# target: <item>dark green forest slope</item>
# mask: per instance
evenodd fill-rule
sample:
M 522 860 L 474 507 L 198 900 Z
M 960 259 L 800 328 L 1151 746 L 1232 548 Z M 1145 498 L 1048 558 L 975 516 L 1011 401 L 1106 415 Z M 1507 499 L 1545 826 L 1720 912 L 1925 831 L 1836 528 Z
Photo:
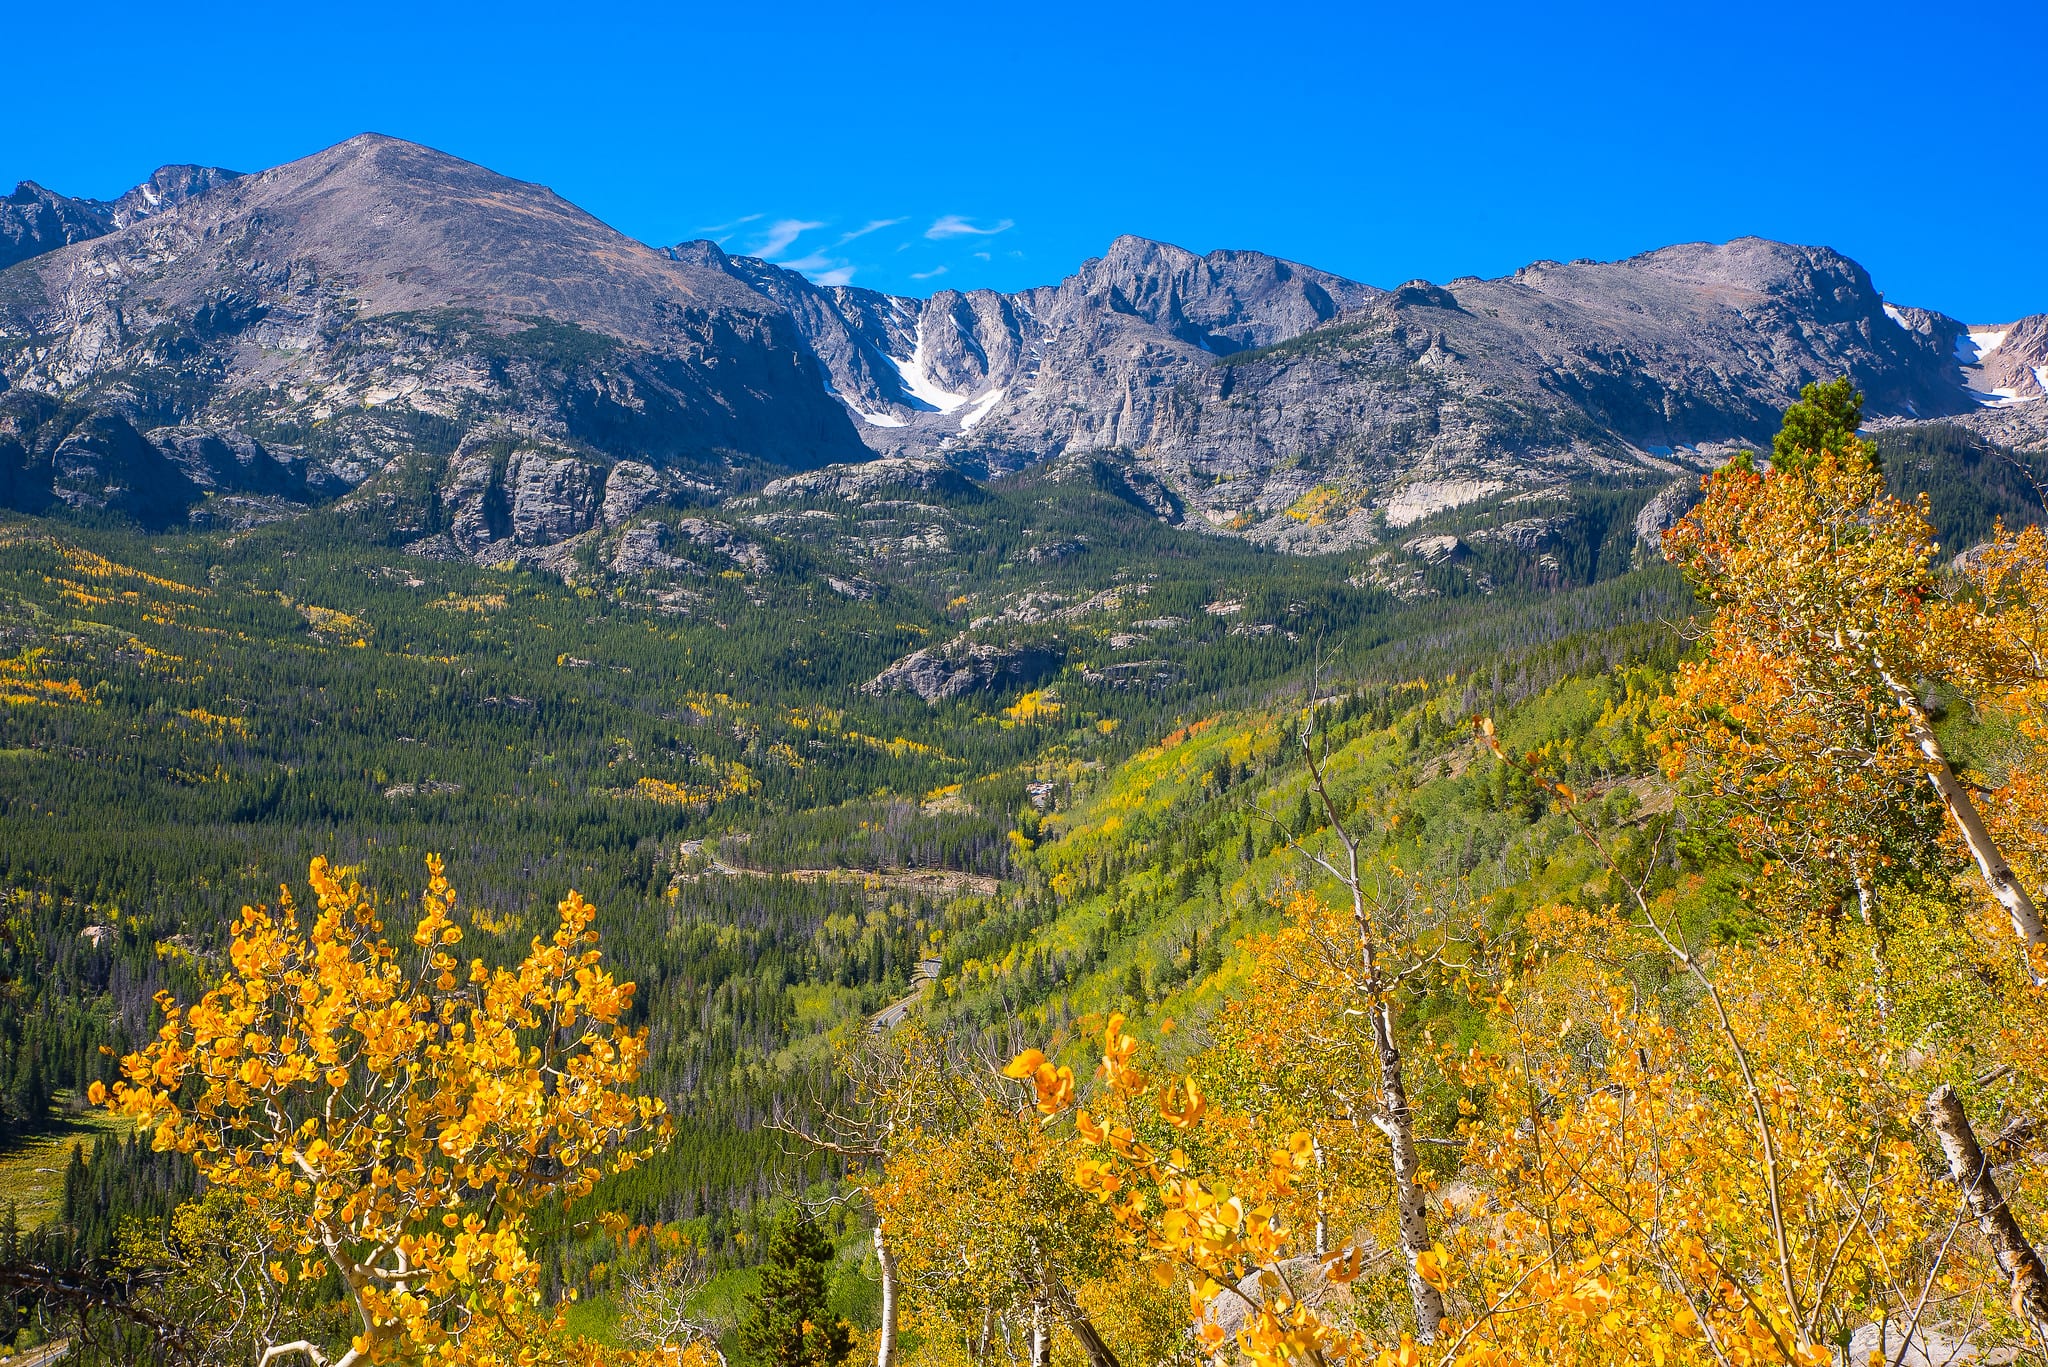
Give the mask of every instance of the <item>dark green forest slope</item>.
M 920 960 L 939 960 L 933 1014 L 999 1036 L 1025 1022 L 1056 1030 L 1113 1005 L 1196 1019 L 1229 979 L 1232 948 L 1271 916 L 1270 894 L 1296 873 L 1281 836 L 1309 822 L 1298 757 L 1282 741 L 1310 701 L 1346 791 L 1403 814 L 1416 858 L 1450 862 L 1503 907 L 1527 895 L 1545 817 L 1539 796 L 1469 752 L 1461 721 L 1482 708 L 1556 746 L 1623 820 L 1652 800 L 1629 700 L 1677 659 L 1689 600 L 1673 572 L 1647 560 L 1632 528 L 1644 489 L 1585 490 L 1545 507 L 1542 544 L 1481 543 L 1442 561 L 1286 557 L 1159 522 L 1099 461 L 976 486 L 754 497 L 727 508 L 671 510 L 676 556 L 655 571 L 587 558 L 568 578 L 406 556 L 336 512 L 250 530 L 168 535 L 75 520 L 11 518 L 0 529 L 0 1130 L 14 1138 L 45 1128 L 147 1030 L 159 989 L 190 996 L 218 965 L 229 917 L 328 854 L 391 895 L 420 884 L 425 854 L 441 851 L 492 956 L 512 955 L 571 887 L 584 892 L 654 1039 L 652 1078 L 682 1122 L 675 1146 L 601 1198 L 647 1217 L 703 1220 L 707 1246 L 728 1257 L 765 1197 L 829 1173 L 792 1157 L 762 1123 L 781 1106 L 831 1088 L 831 1043 L 910 991 Z M 1939 433 L 1887 451 L 1900 486 L 1927 490 L 1953 544 L 2039 508 L 2016 464 Z M 169 1162 L 110 1144 L 62 1180 L 82 1253 L 111 1248 L 110 1206 L 161 1217 L 184 1181 Z M 911 652 L 965 644 L 1039 653 L 1044 676 L 932 701 L 870 683 Z M 1467 508 L 1401 533 L 1455 538 L 1490 512 Z M 592 1256 L 563 1242 L 558 1275 L 581 1280 Z

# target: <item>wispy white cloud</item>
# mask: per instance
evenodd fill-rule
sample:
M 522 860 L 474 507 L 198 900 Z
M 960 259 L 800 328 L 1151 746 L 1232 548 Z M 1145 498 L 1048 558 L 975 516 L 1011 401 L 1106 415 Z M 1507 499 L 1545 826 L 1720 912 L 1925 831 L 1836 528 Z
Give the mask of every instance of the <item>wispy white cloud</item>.
M 993 226 L 983 227 L 962 216 L 949 214 L 939 218 L 925 231 L 924 236 L 928 239 L 937 241 L 966 236 L 990 236 L 1006 231 L 1014 226 L 1014 220 L 1004 219 Z
M 929 271 L 911 273 L 910 278 L 917 280 L 928 280 L 947 273 L 948 267 L 944 265 L 940 265 Z
M 785 219 L 771 223 L 766 234 L 755 247 L 753 254 L 763 259 L 774 259 L 789 248 L 803 233 L 827 226 L 822 222 Z
M 861 228 L 845 232 L 834 245 L 840 246 L 881 229 L 898 225 L 906 221 L 903 217 L 869 221 Z
M 758 213 L 742 216 L 724 224 L 702 227 L 697 230 L 708 237 L 717 234 L 728 234 L 747 224 L 760 220 L 765 215 Z
M 783 268 L 803 273 L 816 284 L 824 287 L 849 284 L 858 267 L 843 258 L 828 256 L 819 252 L 813 252 L 803 257 L 779 262 Z

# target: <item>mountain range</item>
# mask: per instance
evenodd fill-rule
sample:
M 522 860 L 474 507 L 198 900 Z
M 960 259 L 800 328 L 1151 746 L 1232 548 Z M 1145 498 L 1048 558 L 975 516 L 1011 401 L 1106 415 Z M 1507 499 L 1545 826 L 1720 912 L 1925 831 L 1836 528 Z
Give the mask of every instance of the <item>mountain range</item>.
M 1054 286 L 909 297 L 835 285 L 698 240 L 658 250 L 624 236 L 550 192 L 405 141 L 367 134 L 257 175 L 174 165 L 114 202 L 70 199 L 26 182 L 0 204 L 0 504 L 113 512 L 152 526 L 248 524 L 331 506 L 373 534 L 433 554 L 567 567 L 592 539 L 618 538 L 653 510 L 757 495 L 800 472 L 873 463 L 914 483 L 939 469 L 982 480 L 1069 455 L 1088 455 L 1162 520 L 1302 553 L 1385 546 L 1410 556 L 1432 516 L 1477 504 L 1511 525 L 1524 505 L 1582 487 L 1631 487 L 1667 516 L 1699 471 L 1767 438 L 1803 384 L 1847 374 L 1865 393 L 1874 426 L 1957 422 L 2011 447 L 2048 450 L 2048 314 L 1989 328 L 1888 301 L 1859 264 L 1830 249 L 1752 239 L 1673 246 L 1618 262 L 1536 262 L 1507 277 L 1375 287 L 1253 251 L 1195 252 L 1128 236 Z

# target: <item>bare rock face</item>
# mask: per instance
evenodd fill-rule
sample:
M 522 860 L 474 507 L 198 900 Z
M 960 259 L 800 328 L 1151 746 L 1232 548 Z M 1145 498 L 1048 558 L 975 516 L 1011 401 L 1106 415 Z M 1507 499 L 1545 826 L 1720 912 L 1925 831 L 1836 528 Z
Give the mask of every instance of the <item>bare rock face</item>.
M 1640 561 L 1661 556 L 1662 536 L 1698 503 L 1702 492 L 1701 481 L 1697 475 L 1688 475 L 1675 480 L 1662 489 L 1645 504 L 1635 517 L 1632 528 L 1636 543 L 1636 558 Z
M 977 692 L 1030 687 L 1057 672 L 1063 663 L 1060 650 L 1047 644 L 999 646 L 990 643 L 956 641 L 941 647 L 920 649 L 892 665 L 863 688 L 872 695 L 908 690 L 930 704 Z
M 672 533 L 662 523 L 645 523 L 630 527 L 619 537 L 609 563 L 613 573 L 626 576 L 673 572 L 692 568 L 689 562 L 668 552 Z
M 0 272 L 0 388 L 44 395 L 152 432 L 249 433 L 296 447 L 319 431 L 320 469 L 304 472 L 310 493 L 357 485 L 419 454 L 448 460 L 446 497 L 459 504 L 482 489 L 473 461 L 458 455 L 475 433 L 509 431 L 550 460 L 500 472 L 511 536 L 527 545 L 580 532 L 600 508 L 603 471 L 618 461 L 722 475 L 735 460 L 804 468 L 865 453 L 786 312 L 725 273 L 676 262 L 621 236 L 545 190 L 395 139 L 367 135 L 258 176 L 234 177 L 195 168 L 168 168 L 128 197 L 90 213 L 50 204 L 31 186 L 15 218 L 35 222 L 35 242 L 71 239 Z M 454 539 L 480 545 L 494 515 L 475 507 Z M 167 484 L 154 497 L 173 503 L 191 491 Z
M 0 269 L 70 244 L 99 237 L 172 208 L 213 187 L 240 178 L 237 173 L 210 167 L 179 165 L 160 168 L 147 180 L 112 202 L 67 197 L 25 180 L 0 202 Z
M 309 486 L 307 475 L 308 462 L 300 451 L 289 449 L 273 451 L 245 434 L 231 430 L 222 432 L 198 427 L 152 429 L 144 436 L 200 490 L 274 497 L 304 504 L 321 495 L 339 493 L 345 487 L 315 470 L 315 482 Z
M 58 507 L 121 514 L 153 529 L 179 522 L 186 508 L 201 495 L 200 487 L 121 415 L 78 410 L 35 394 L 0 394 L 0 494 L 9 506 L 36 513 Z
M 603 524 L 608 527 L 620 526 L 640 510 L 669 496 L 673 492 L 674 484 L 653 467 L 643 462 L 626 460 L 612 466 L 605 480 L 601 514 Z
M 865 462 L 831 466 L 824 469 L 780 478 L 763 486 L 762 495 L 772 498 L 826 498 L 859 504 L 885 491 L 909 491 L 972 499 L 983 492 L 956 468 L 937 459 L 885 457 Z
M 2032 404 L 2048 399 L 2048 314 L 2028 316 L 2008 325 L 1969 328 L 1956 337 L 1956 354 L 1968 390 L 1984 407 L 1997 408 Z
M 1548 490 L 1591 475 L 1663 484 L 1688 467 L 1709 468 L 1734 446 L 1765 440 L 1803 384 L 1847 373 L 1867 394 L 1871 414 L 1921 419 L 1973 410 L 1953 355 L 1962 326 L 1940 315 L 1888 307 L 1860 266 L 1832 251 L 1749 239 L 1674 247 L 1619 262 L 1537 263 L 1501 280 L 1415 281 L 1386 292 L 1252 252 L 1194 253 L 1125 237 L 1060 285 L 1010 295 L 941 293 L 923 301 L 820 288 L 764 262 L 701 256 L 789 305 L 870 448 L 998 471 L 1066 453 L 1119 452 L 1144 476 L 1159 515 L 1301 551 L 1339 548 L 1500 492 Z
M 746 573 L 767 574 L 772 567 L 766 551 L 762 546 L 723 524 L 696 517 L 685 517 L 674 524 L 677 535 L 698 547 L 714 552 L 729 562 L 732 567 Z
M 1404 543 L 1403 549 L 1426 564 L 1431 565 L 1460 561 L 1469 557 L 1469 549 L 1459 537 L 1453 535 L 1439 534 L 1414 538 Z
M 511 528 L 514 539 L 525 545 L 550 545 L 567 539 L 590 526 L 599 493 L 599 471 L 587 462 L 572 457 L 554 458 L 538 453 L 526 453 L 511 463 L 507 473 Z

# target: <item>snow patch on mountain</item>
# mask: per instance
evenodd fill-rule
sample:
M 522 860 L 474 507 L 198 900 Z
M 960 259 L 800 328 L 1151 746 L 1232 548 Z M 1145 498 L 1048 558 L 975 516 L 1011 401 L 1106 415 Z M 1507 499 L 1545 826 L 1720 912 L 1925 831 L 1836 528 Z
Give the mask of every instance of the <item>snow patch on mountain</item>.
M 2010 331 L 2010 326 L 1972 328 L 1957 338 L 1955 353 L 1956 360 L 1966 368 L 1977 366 L 2003 343 Z
M 2013 385 L 1994 385 L 1984 388 L 1981 383 L 1986 378 L 1983 367 L 1987 359 L 2003 345 L 2012 330 L 2012 324 L 1998 327 L 1978 327 L 1969 329 L 1957 339 L 1955 357 L 1963 371 L 1965 389 L 1975 401 L 1986 407 L 2002 407 L 2031 402 L 2041 398 L 2042 394 L 2023 394 Z M 2048 367 L 2035 367 L 2034 376 L 2041 383 L 2043 373 Z M 2048 391 L 2048 383 L 2042 383 L 2042 388 Z
M 960 427 L 963 432 L 971 429 L 985 419 L 1007 392 L 1005 388 L 996 388 L 974 399 L 970 411 L 961 418 Z
M 887 358 L 898 371 L 907 390 L 917 401 L 942 414 L 950 414 L 968 403 L 970 396 L 949 391 L 939 386 L 927 371 L 921 319 L 919 333 L 911 357 L 905 360 L 891 356 Z

